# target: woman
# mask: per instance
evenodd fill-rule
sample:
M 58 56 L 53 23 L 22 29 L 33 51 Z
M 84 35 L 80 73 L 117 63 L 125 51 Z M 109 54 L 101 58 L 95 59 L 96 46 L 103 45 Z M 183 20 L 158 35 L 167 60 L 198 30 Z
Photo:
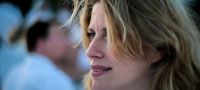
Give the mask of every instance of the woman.
M 195 25 L 189 16 L 187 7 L 179 0 L 79 0 L 75 2 L 75 7 L 71 19 L 75 21 L 79 19 L 83 30 L 83 42 L 87 55 L 90 59 L 91 70 L 85 80 L 86 90 L 196 90 L 200 89 L 200 58 L 198 54 L 200 53 L 199 42 L 199 33 Z

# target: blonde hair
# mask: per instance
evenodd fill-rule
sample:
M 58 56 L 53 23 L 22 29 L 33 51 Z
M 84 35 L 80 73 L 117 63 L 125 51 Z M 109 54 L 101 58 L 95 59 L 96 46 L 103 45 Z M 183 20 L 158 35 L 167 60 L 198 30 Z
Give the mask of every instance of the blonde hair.
M 196 26 L 192 20 L 191 21 L 191 16 L 188 11 L 189 11 L 188 7 L 181 2 L 181 0 L 75 0 L 75 6 L 73 14 L 71 18 L 73 20 L 80 20 L 81 26 L 83 30 L 83 43 L 85 48 L 87 49 L 89 45 L 90 41 L 86 35 L 90 22 L 92 9 L 94 4 L 98 2 L 102 4 L 105 11 L 105 15 L 107 24 L 108 45 L 115 56 L 121 58 L 130 58 L 136 56 L 141 56 L 145 57 L 145 48 L 153 49 L 159 51 L 163 52 L 163 58 L 157 62 L 152 64 L 152 84 L 151 90 L 196 90 L 200 88 L 200 55 L 198 55 L 200 52 L 199 32 Z M 92 86 L 91 87 L 92 80 L 89 74 L 85 80 L 86 88 L 87 90 L 91 90 Z

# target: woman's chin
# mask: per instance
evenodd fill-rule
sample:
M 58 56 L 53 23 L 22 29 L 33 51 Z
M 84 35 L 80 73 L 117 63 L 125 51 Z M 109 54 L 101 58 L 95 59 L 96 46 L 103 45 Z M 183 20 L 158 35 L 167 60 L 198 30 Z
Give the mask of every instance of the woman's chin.
M 100 77 L 96 78 L 98 77 L 94 77 L 92 81 L 92 85 L 93 89 L 91 90 L 109 90 L 110 84 L 111 84 L 109 80 L 105 78 L 102 77 L 104 76 Z
M 92 85 L 93 89 L 91 90 L 112 90 L 109 88 L 109 84 L 105 85 L 104 83 L 103 85 L 99 83 L 97 83 L 99 84 L 95 83 Z

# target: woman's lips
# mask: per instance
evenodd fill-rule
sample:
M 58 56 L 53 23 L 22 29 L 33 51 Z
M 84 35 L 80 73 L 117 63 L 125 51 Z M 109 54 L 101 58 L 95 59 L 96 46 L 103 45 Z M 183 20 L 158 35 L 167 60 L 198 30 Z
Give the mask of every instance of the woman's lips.
M 106 73 L 111 70 L 113 69 L 110 67 L 103 66 L 99 65 L 91 65 L 91 75 L 96 77 L 99 76 L 100 76 Z

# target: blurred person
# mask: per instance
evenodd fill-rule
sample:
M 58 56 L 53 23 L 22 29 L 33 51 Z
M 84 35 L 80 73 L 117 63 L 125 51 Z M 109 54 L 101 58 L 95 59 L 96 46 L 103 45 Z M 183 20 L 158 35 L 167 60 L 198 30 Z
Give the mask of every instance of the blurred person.
M 37 21 L 33 26 L 29 28 L 26 34 L 26 40 L 27 48 L 29 52 L 29 54 L 24 61 L 14 68 L 13 69 L 7 76 L 4 80 L 3 86 L 3 90 L 75 90 L 72 81 L 69 76 L 57 68 L 55 64 L 57 62 L 65 57 L 67 50 L 67 44 L 65 34 L 62 30 L 58 29 L 58 27 L 56 23 Z
M 80 70 L 84 72 L 88 72 L 89 68 L 90 68 L 89 61 L 87 63 L 88 58 L 85 54 L 84 49 L 82 45 L 82 44 L 78 46 L 77 47 L 78 50 L 77 55 L 77 66 Z M 81 28 L 79 23 L 74 24 L 71 28 L 70 34 L 70 38 L 74 46 L 78 43 L 80 42 L 81 36 L 81 31 L 80 30 Z
M 64 1 L 58 2 L 62 4 L 61 5 L 60 7 L 57 11 L 56 18 L 60 24 L 64 25 L 64 28 L 67 28 L 68 33 L 67 35 L 69 39 L 70 45 L 71 46 L 67 49 L 71 52 L 66 55 L 66 59 L 62 60 L 59 64 L 58 62 L 58 66 L 72 77 L 76 86 L 76 89 L 79 90 L 83 90 L 83 83 L 82 85 L 83 75 L 86 74 L 89 70 L 89 63 L 84 61 L 86 61 L 88 59 L 84 52 L 82 45 L 80 45 L 76 46 L 76 42 L 77 44 L 80 40 L 81 35 L 80 28 L 80 24 L 78 23 L 70 27 L 65 27 L 66 21 L 70 18 L 72 10 L 72 1 L 70 0 L 66 0 Z
M 54 18 L 55 15 L 51 7 L 48 3 L 43 0 L 37 0 L 35 1 L 33 6 L 27 14 L 27 16 L 25 18 L 25 28 L 27 28 L 31 26 L 31 25 L 35 23 L 39 20 L 44 22 L 48 21 L 53 18 Z
M 87 58 L 84 52 L 80 52 L 83 51 L 82 48 L 82 46 L 80 45 L 76 46 L 75 43 L 79 42 L 74 38 L 78 39 L 78 35 L 74 32 L 73 33 L 74 29 L 72 30 L 67 27 L 64 26 L 60 29 L 64 29 L 62 30 L 67 32 L 65 32 L 66 34 L 67 40 L 65 41 L 68 41 L 68 46 L 67 50 L 71 52 L 68 52 L 65 56 L 65 58 L 64 58 L 58 62 L 56 62 L 56 65 L 62 70 L 70 76 L 74 82 L 74 84 L 76 88 L 76 90 L 84 90 L 82 81 L 83 79 L 83 75 L 87 73 L 89 69 L 89 66 L 88 62 L 84 62 L 88 59 Z
M 29 11 L 32 6 L 32 4 L 33 0 L 0 0 L 0 3 L 10 3 L 20 9 L 21 12 L 23 17 L 25 17 L 26 16 L 28 11 Z
M 82 82 L 84 74 L 86 74 L 89 70 L 89 63 L 84 61 L 86 61 L 88 59 L 84 52 L 83 47 L 80 45 L 76 46 L 76 43 L 80 41 L 81 32 L 80 31 L 80 24 L 76 23 L 78 24 L 71 26 L 73 27 L 63 27 L 68 29 L 65 31 L 68 31 L 67 36 L 69 39 L 70 47 L 67 49 L 71 52 L 66 55 L 66 59 L 64 59 L 60 62 L 56 64 L 64 71 L 71 76 L 73 80 L 77 90 L 83 90 L 83 84 Z M 59 3 L 62 3 L 60 7 L 57 11 L 56 17 L 57 21 L 63 25 L 65 25 L 67 20 L 68 20 L 71 15 L 72 7 L 72 3 L 70 1 L 72 0 L 66 0 Z
M 10 43 L 9 41 L 9 37 L 11 34 L 11 32 L 13 32 L 21 27 L 21 26 L 23 22 L 23 17 L 19 8 L 18 8 L 12 4 L 10 3 L 8 3 L 4 2 L 6 3 L 0 3 L 0 16 L 1 20 L 0 25 L 1 32 L 0 33 L 1 38 L 5 41 L 3 42 Z
M 81 27 L 83 31 L 82 36 L 83 43 L 86 50 L 86 53 L 89 58 L 91 69 L 88 75 L 85 79 L 86 90 L 199 90 L 200 86 L 200 59 L 199 55 L 200 51 L 199 45 L 200 45 L 199 31 L 191 18 L 186 5 L 181 2 L 183 0 L 74 0 L 75 7 L 71 19 L 73 24 L 80 19 Z
M 57 10 L 57 16 L 56 14 L 57 17 L 56 18 L 58 21 L 59 22 L 62 24 L 63 24 L 68 20 L 71 15 L 72 9 L 72 1 L 70 0 L 65 0 L 59 3 L 63 3 L 61 5 Z
M 19 63 L 22 62 L 27 53 L 26 51 L 24 39 L 23 41 L 23 32 L 25 32 L 21 29 L 23 21 L 24 20 L 20 9 L 16 6 L 11 3 L 5 2 L 1 2 L 0 5 L 0 16 L 1 20 L 0 25 L 0 36 L 1 40 L 0 51 L 0 86 L 1 88 L 2 81 L 5 77 L 7 73 L 8 73 L 10 69 Z

